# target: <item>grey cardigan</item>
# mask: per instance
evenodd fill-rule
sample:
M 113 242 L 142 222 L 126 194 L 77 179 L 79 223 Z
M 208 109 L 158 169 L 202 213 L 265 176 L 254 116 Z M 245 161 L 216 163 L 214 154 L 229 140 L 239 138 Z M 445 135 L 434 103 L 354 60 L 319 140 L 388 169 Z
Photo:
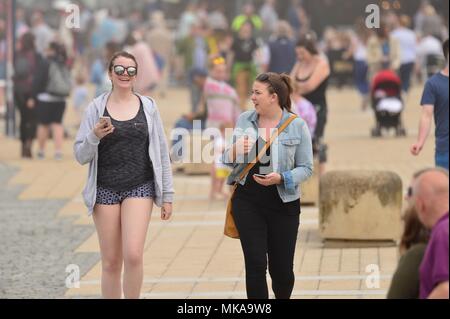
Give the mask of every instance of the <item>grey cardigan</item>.
M 174 193 L 173 186 L 172 173 L 168 148 L 161 119 L 155 102 L 153 99 L 136 94 L 141 100 L 143 104 L 146 118 L 148 123 L 149 135 L 149 155 L 153 165 L 155 186 L 155 196 L 154 200 L 156 205 L 161 207 L 163 203 L 172 203 Z M 74 147 L 74 152 L 76 160 L 83 165 L 89 163 L 89 170 L 87 183 L 84 189 L 83 194 L 84 202 L 88 209 L 88 215 L 92 214 L 96 200 L 97 182 L 98 148 L 100 141 L 93 130 L 101 115 L 103 116 L 107 101 L 111 93 L 100 94 L 87 108 L 75 140 Z

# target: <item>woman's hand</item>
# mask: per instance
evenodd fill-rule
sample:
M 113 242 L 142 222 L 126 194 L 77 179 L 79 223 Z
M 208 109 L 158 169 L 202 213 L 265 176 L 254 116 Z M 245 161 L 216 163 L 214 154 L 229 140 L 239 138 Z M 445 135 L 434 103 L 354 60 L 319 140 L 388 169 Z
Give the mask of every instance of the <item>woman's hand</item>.
M 161 209 L 161 219 L 164 220 L 169 220 L 171 218 L 172 212 L 172 203 L 163 203 L 163 205 Z
M 259 184 L 265 186 L 277 185 L 281 184 L 282 179 L 280 174 L 278 173 L 270 173 L 263 178 L 253 175 L 254 180 Z
M 236 141 L 236 142 L 232 147 L 229 154 L 229 158 L 230 162 L 235 162 L 238 156 L 242 156 L 248 154 L 251 150 L 255 144 L 255 140 L 249 136 L 245 135 Z
M 234 148 L 236 155 L 245 155 L 249 153 L 253 147 L 255 143 L 255 140 L 252 138 L 246 135 L 237 140 L 234 146 Z
M 94 130 L 95 135 L 100 139 L 100 140 L 106 136 L 114 132 L 115 128 L 113 125 L 105 126 L 105 123 L 103 122 L 99 122 L 95 125 Z

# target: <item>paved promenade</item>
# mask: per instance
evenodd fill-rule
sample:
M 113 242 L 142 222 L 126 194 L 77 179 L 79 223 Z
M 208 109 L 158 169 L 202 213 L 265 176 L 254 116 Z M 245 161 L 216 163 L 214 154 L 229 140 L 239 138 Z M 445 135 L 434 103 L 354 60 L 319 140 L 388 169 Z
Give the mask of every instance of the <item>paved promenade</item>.
M 72 139 L 68 139 L 64 146 L 65 157 L 60 163 L 52 159 L 53 147 L 50 142 L 46 160 L 20 160 L 18 141 L 0 137 L 0 298 L 95 298 L 100 296 L 101 265 L 97 237 L 93 224 L 82 202 L 81 193 L 88 169 L 77 164 L 72 155 Z M 192 177 L 177 173 L 174 177 L 176 194 L 173 219 L 168 222 L 161 222 L 159 209 L 154 209 L 145 249 L 142 298 L 245 298 L 244 263 L 239 241 L 222 236 L 225 202 L 209 202 L 208 197 L 210 182 L 208 176 Z M 318 207 L 303 207 L 295 262 L 296 284 L 292 298 L 384 298 L 398 260 L 397 247 L 353 248 L 329 248 L 324 245 L 318 231 Z M 374 123 L 372 111 L 362 112 L 359 108 L 359 98 L 351 89 L 329 91 L 329 122 L 326 133 L 326 141 L 329 146 L 329 170 L 354 169 L 387 170 L 397 172 L 405 185 L 414 171 L 433 164 L 434 141 L 430 138 L 420 158 L 413 158 L 409 153 L 409 145 L 415 140 L 420 112 L 420 88 L 416 88 L 410 94 L 404 116 L 408 136 L 404 138 L 388 137 L 377 139 L 370 138 L 370 130 Z M 188 112 L 188 94 L 186 90 L 173 89 L 166 99 L 157 99 L 167 134 L 180 114 Z M 81 288 L 67 289 L 65 283 L 67 275 L 66 267 L 73 264 L 80 268 Z M 373 263 L 380 267 L 381 279 L 379 287 L 368 287 L 366 267 Z M 73 136 L 76 122 L 73 111 L 69 108 L 64 122 Z

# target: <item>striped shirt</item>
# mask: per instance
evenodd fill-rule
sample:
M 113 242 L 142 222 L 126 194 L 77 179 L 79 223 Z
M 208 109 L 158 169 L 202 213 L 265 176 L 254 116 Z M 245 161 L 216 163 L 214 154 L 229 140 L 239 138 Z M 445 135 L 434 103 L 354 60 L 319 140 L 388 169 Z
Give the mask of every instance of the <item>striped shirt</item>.
M 239 108 L 237 92 L 230 85 L 223 81 L 218 81 L 208 76 L 204 86 L 204 96 L 205 98 L 208 116 L 207 121 L 211 123 L 230 123 L 234 125 L 241 112 Z

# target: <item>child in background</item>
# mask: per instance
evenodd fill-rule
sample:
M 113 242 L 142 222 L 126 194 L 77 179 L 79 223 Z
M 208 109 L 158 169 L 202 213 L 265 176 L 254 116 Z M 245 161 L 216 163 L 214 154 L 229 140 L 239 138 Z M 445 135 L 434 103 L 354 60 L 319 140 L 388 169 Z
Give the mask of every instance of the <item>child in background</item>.
M 77 72 L 76 78 L 75 79 L 76 85 L 73 92 L 73 103 L 74 107 L 77 117 L 77 122 L 75 126 L 78 128 L 80 125 L 83 113 L 90 100 L 89 91 L 86 85 L 87 80 L 85 75 L 81 72 Z
M 232 123 L 224 123 L 220 125 L 220 134 L 214 138 L 214 163 L 212 169 L 211 176 L 211 180 L 212 184 L 210 198 L 212 200 L 224 200 L 228 198 L 229 194 L 223 189 L 225 182 L 231 171 L 229 167 L 224 164 L 221 160 L 222 154 L 227 146 L 226 135 L 226 130 L 234 128 Z
M 298 94 L 293 95 L 293 101 L 294 103 L 293 108 L 293 112 L 296 114 L 305 121 L 309 129 L 311 136 L 314 136 L 314 132 L 316 127 L 317 119 L 316 112 L 314 106 L 306 99 Z

